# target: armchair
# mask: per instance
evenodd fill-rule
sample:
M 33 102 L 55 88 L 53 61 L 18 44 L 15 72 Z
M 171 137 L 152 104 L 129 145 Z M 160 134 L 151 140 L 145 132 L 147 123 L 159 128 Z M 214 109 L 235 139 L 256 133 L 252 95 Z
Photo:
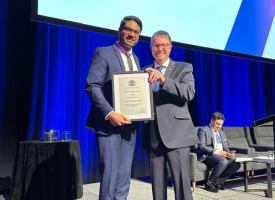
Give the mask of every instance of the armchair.
M 272 151 L 274 150 L 273 137 L 273 127 L 244 127 L 246 136 L 249 146 L 255 149 L 254 156 L 254 157 L 261 156 L 267 156 L 268 152 L 268 151 Z M 266 165 L 263 163 L 254 163 L 253 167 L 252 176 L 254 175 L 254 170 L 265 169 L 266 169 Z M 271 167 L 274 167 L 274 163 L 273 164 L 272 162 Z M 253 141 L 254 139 L 254 143 Z
M 268 126 L 264 127 L 251 127 L 249 128 L 250 132 L 250 135 L 247 136 L 251 136 L 251 138 L 247 138 L 248 140 L 249 145 L 259 145 L 266 146 L 268 150 L 274 150 L 273 129 L 273 127 L 271 126 Z M 244 127 L 247 128 L 249 127 Z
M 255 149 L 250 147 L 247 141 L 245 132 L 243 127 L 224 127 L 222 128 L 226 135 L 228 145 L 230 150 L 236 150 L 236 158 L 247 157 L 253 157 L 255 152 Z M 247 167 L 248 167 L 248 174 L 249 176 L 249 171 L 252 171 L 253 169 L 253 164 L 255 163 L 250 162 Z M 243 166 L 243 164 L 238 171 L 244 171 Z
M 202 162 L 198 162 L 197 159 L 197 154 L 193 152 L 190 152 L 189 157 L 189 172 L 190 180 L 192 183 L 193 192 L 195 192 L 196 184 L 197 181 L 207 180 L 212 171 L 212 169 L 208 167 L 207 166 L 206 164 Z

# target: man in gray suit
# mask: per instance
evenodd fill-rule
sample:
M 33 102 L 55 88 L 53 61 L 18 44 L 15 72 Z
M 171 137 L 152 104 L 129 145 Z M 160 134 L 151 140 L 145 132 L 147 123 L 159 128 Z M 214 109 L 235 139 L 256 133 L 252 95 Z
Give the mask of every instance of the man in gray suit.
M 183 62 L 175 62 L 169 58 L 170 53 L 172 48 L 170 35 L 165 31 L 158 31 L 151 37 L 151 49 L 155 62 L 151 65 L 146 67 L 145 71 L 151 71 L 149 80 L 153 85 L 155 120 L 143 122 L 143 147 L 146 149 L 149 160 L 152 180 L 153 200 L 163 200 L 167 199 L 167 161 L 171 169 L 174 186 L 175 196 L 176 200 L 188 200 L 192 199 L 192 195 L 189 176 L 189 147 L 199 142 L 192 122 L 187 103 L 192 100 L 195 94 L 194 78 L 192 73 L 193 69 L 191 64 Z
M 235 155 L 234 153 L 230 153 L 226 140 L 226 136 L 224 132 L 220 130 L 223 124 L 225 119 L 223 114 L 219 112 L 212 113 L 211 122 L 209 125 L 202 128 L 199 128 L 198 133 L 198 137 L 200 141 L 199 146 L 198 144 L 199 149 L 198 156 L 198 161 L 203 162 L 208 166 L 213 169 L 211 174 L 208 180 L 205 185 L 205 189 L 211 192 L 217 192 L 224 189 L 223 185 L 226 180 L 240 168 L 240 163 L 235 161 L 234 157 Z
M 118 31 L 119 39 L 114 45 L 107 47 L 100 47 L 95 50 L 90 66 L 86 82 L 85 90 L 92 104 L 90 110 L 85 126 L 95 132 L 99 151 L 99 166 L 101 177 L 99 200 L 123 200 L 127 199 L 130 183 L 132 161 L 136 137 L 136 131 L 139 125 L 137 122 L 131 123 L 129 119 L 119 113 L 114 112 L 112 97 L 112 72 L 129 71 L 136 71 L 140 69 L 139 60 L 132 51 L 132 47 L 137 44 L 142 28 L 142 23 L 139 18 L 132 16 L 127 16 L 122 20 Z

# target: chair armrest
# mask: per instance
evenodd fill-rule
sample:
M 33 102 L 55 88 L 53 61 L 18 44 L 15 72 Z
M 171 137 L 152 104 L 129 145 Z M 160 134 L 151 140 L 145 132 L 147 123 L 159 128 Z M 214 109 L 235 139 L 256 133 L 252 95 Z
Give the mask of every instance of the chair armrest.
M 196 178 L 197 166 L 197 154 L 195 153 L 190 152 L 189 155 L 189 171 L 190 181 L 192 182 L 196 182 Z
M 265 152 L 274 150 L 274 146 L 268 145 L 257 145 L 253 144 L 255 145 L 249 145 L 255 149 L 255 151 Z
M 236 154 L 237 153 L 247 154 L 248 156 L 250 149 L 251 148 L 241 147 L 229 146 L 227 147 L 231 150 L 236 150 Z
M 254 155 L 255 149 L 250 147 L 239 147 L 233 146 L 229 146 L 227 147 L 231 150 L 236 150 L 236 154 L 237 153 L 247 154 L 249 158 L 250 157 L 253 157 Z

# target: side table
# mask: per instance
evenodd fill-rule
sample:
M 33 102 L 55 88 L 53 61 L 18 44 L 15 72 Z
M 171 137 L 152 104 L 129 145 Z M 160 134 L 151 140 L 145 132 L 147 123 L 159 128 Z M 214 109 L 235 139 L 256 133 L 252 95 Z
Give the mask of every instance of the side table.
M 20 142 L 20 146 L 14 166 L 13 172 L 11 193 L 10 200 L 69 200 L 81 198 L 83 194 L 82 173 L 81 160 L 79 142 L 78 140 L 74 140 L 62 142 L 63 141 L 30 141 Z
M 256 162 L 254 161 L 243 161 L 244 167 L 244 182 L 245 192 L 252 192 L 265 191 L 267 193 L 267 197 L 270 198 L 272 198 L 272 184 L 271 167 L 271 163 L 273 162 L 267 162 L 263 161 L 262 163 L 266 163 L 267 171 L 267 189 L 248 189 L 248 185 L 247 168 L 247 162 Z

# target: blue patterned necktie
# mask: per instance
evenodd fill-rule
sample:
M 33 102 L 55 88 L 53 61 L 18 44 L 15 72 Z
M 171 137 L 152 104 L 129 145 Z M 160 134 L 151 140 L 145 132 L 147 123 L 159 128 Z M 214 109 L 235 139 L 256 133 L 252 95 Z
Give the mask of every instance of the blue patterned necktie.
M 156 92 L 159 90 L 159 81 L 157 81 L 153 83 L 153 91 Z M 163 76 L 163 73 L 161 71 L 165 66 L 161 65 L 162 66 L 159 66 L 156 68 L 159 72 L 160 70 L 160 72 Z
M 219 131 L 215 131 L 215 135 L 217 143 L 221 143 L 221 137 L 218 132 Z

